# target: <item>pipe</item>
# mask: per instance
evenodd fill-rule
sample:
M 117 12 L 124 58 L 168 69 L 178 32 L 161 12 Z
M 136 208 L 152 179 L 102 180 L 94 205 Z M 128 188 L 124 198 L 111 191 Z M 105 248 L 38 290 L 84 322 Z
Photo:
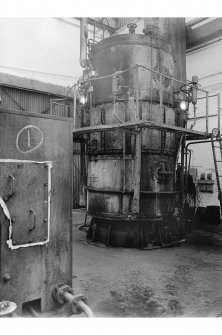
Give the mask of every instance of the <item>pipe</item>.
M 95 316 L 92 311 L 83 301 L 84 300 L 79 300 L 75 302 L 76 306 L 82 311 L 84 312 L 87 317 L 95 317 Z M 70 303 L 72 305 L 75 299 L 75 298 L 71 293 L 67 292 L 65 292 L 63 296 L 64 300 L 68 303 Z
M 87 18 L 81 18 L 80 23 L 80 63 L 81 67 L 85 68 L 87 65 L 87 45 L 88 31 Z
M 84 302 L 80 300 L 80 301 L 77 302 L 77 307 L 84 312 L 87 317 L 95 317 L 95 316 L 92 311 L 89 307 L 90 306 L 87 306 Z
M 219 134 L 221 134 L 221 130 L 220 119 L 220 115 L 221 111 L 220 106 L 220 93 L 218 93 L 217 100 L 218 107 L 217 105 L 218 109 L 218 124 Z
M 193 117 L 194 122 L 191 124 L 189 129 L 191 129 L 191 131 L 196 124 L 196 107 L 194 104 L 193 114 L 194 112 L 194 119 Z
M 77 128 L 76 127 L 76 100 L 77 96 L 76 83 L 74 86 L 74 96 L 73 100 L 74 98 L 73 107 L 73 129 Z
M 208 140 L 202 140 L 191 142 L 188 143 L 185 147 L 186 151 L 188 147 L 188 146 L 194 144 L 210 143 L 215 142 L 221 142 L 222 140 L 222 139 L 213 139 L 215 140 L 210 139 Z

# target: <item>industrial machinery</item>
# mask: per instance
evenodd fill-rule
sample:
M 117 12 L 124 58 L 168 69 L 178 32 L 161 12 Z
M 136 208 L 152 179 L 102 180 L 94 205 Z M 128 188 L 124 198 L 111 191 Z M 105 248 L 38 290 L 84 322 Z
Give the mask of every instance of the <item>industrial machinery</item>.
M 75 306 L 75 312 L 80 312 L 81 308 L 87 302 L 82 295 L 74 296 L 72 289 L 72 159 L 72 119 L 53 116 L 1 109 L 0 114 L 0 207 L 0 316 L 16 311 L 17 315 L 24 315 L 28 310 L 39 316 L 58 308 L 62 305 Z M 56 289 L 61 286 L 69 289 L 69 300 L 63 299 L 58 300 L 55 294 Z M 80 299 L 83 305 L 80 306 Z
M 194 76 L 190 82 L 186 80 L 185 45 L 185 23 L 183 18 L 145 18 L 143 34 L 136 34 L 136 27 L 134 23 L 128 25 L 129 33 L 111 36 L 97 43 L 87 41 L 87 26 L 84 18 L 81 23 L 81 47 L 80 63 L 83 67 L 83 77 L 77 82 L 82 106 L 81 112 L 82 128 L 73 130 L 75 138 L 81 138 L 87 153 L 87 211 L 92 217 L 87 237 L 95 243 L 101 242 L 109 246 L 152 248 L 168 245 L 180 241 L 186 232 L 186 222 L 183 218 L 183 165 L 177 166 L 179 151 L 184 142 L 185 135 L 192 137 L 204 136 L 204 134 L 186 128 L 187 113 L 189 102 L 193 104 L 195 113 L 198 84 L 198 78 Z

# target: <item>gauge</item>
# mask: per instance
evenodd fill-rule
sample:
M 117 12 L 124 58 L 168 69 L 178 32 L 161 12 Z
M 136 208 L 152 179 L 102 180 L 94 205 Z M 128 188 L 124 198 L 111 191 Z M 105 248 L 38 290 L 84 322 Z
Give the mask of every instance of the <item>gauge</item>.
M 217 137 L 219 134 L 219 129 L 217 128 L 213 128 L 212 132 L 212 136 L 215 137 Z

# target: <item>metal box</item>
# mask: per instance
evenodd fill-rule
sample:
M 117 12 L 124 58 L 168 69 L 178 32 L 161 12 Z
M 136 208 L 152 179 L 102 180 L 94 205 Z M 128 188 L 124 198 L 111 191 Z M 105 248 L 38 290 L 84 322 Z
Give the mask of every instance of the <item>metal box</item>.
M 33 301 L 40 301 L 41 312 L 47 312 L 57 307 L 51 296 L 51 289 L 57 282 L 64 282 L 72 286 L 72 252 L 71 235 L 72 199 L 72 119 L 49 116 L 10 110 L 0 110 L 0 254 L 0 300 L 7 300 L 14 301 L 18 306 L 18 314 L 22 314 L 23 305 Z

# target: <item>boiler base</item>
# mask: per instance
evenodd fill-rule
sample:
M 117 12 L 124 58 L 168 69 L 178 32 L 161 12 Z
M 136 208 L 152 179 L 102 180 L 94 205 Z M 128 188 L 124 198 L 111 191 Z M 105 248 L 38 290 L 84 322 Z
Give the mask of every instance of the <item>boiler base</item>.
M 152 249 L 171 246 L 180 243 L 185 237 L 187 233 L 189 233 L 190 229 L 187 221 L 171 216 L 166 218 L 151 218 L 132 220 L 118 220 L 103 218 L 93 217 L 87 234 L 87 240 L 95 244 L 101 243 L 109 247 L 122 247 L 129 248 Z

